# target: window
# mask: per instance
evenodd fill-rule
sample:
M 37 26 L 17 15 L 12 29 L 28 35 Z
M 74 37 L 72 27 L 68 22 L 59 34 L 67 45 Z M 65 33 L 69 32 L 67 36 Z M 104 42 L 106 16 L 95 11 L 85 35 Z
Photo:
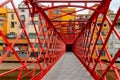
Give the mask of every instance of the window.
M 25 27 L 25 20 L 22 20 L 22 23 Z
M 29 38 L 32 39 L 36 39 L 36 34 L 34 33 L 29 33 Z
M 101 24 L 102 23 L 97 23 L 97 26 L 100 26 Z
M 21 20 L 23 25 L 25 26 L 25 21 L 23 20 Z M 19 27 L 22 28 L 21 24 Z
M 116 29 L 120 29 L 120 22 L 117 22 L 116 25 Z
M 102 52 L 102 56 L 105 56 L 106 52 L 104 49 Z M 101 50 L 98 50 L 98 52 L 99 54 Z
M 104 24 L 104 28 L 105 27 L 108 25 Z
M 44 27 L 43 30 L 45 33 L 47 31 L 47 27 Z
M 120 26 L 116 26 L 116 29 L 120 29 Z
M 38 57 L 39 53 L 37 52 L 33 53 L 35 52 L 31 52 L 30 57 Z
M 120 22 L 118 22 L 117 25 L 120 26 Z
M 34 17 L 38 17 L 39 15 L 40 14 L 35 14 Z
M 4 26 L 3 25 L 3 22 L 0 22 L 0 27 Z
M 91 16 L 87 15 L 86 18 L 89 19 L 90 17 Z
M 61 14 L 61 12 L 59 11 L 57 11 L 56 14 Z
M 10 35 L 15 35 L 15 32 L 10 32 Z
M 0 40 L 0 46 L 3 46 L 3 42 L 4 41 Z
M 42 34 L 40 37 L 40 40 L 44 40 L 44 36 Z
M 110 15 L 110 18 L 114 19 L 115 17 L 115 15 Z
M 44 25 L 45 22 L 42 18 L 42 22 Z
M 22 58 L 26 57 L 28 55 L 24 52 L 20 53 L 19 52 L 19 56 Z
M 21 20 L 25 20 L 25 15 L 20 15 Z
M 17 22 L 14 23 L 17 24 Z
M 21 36 L 22 39 L 25 38 L 25 34 L 23 32 Z
M 34 22 L 30 21 L 29 25 L 33 25 L 33 23 Z
M 39 44 L 37 42 L 34 47 L 37 48 L 39 47 Z
M 97 45 L 102 45 L 102 40 L 100 38 L 97 42 Z
M 11 14 L 11 18 L 13 21 L 14 17 L 14 14 Z
M 0 43 L 0 46 L 3 46 L 3 43 Z
M 15 26 L 14 22 L 11 22 L 11 28 L 14 28 Z
M 45 50 L 47 48 L 47 44 L 45 43 L 44 42 L 42 46 Z
M 56 10 L 56 14 L 59 14 L 58 10 L 57 12 Z
M 104 36 L 106 36 L 106 32 L 104 31 L 103 31 L 100 33 Z
M 22 9 L 21 12 L 24 12 L 26 10 Z
M 84 46 L 87 47 L 91 44 L 88 43 L 85 43 Z
M 35 25 L 38 25 L 40 23 L 38 21 L 34 21 Z
M 34 24 L 37 25 L 40 23 L 38 21 L 34 21 Z M 29 25 L 33 25 L 33 24 L 32 20 L 29 24 Z
M 104 16 L 101 14 L 99 14 L 98 18 L 102 18 Z
M 56 11 L 55 9 L 54 14 L 61 14 L 61 12 L 57 10 Z

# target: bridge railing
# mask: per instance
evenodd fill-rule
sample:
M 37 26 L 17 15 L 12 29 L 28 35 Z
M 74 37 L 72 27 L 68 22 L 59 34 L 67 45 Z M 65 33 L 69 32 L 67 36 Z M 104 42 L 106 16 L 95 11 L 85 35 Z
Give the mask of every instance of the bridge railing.
M 2 30 L 0 27 L 0 38 L 2 46 L 0 46 L 1 50 L 0 57 L 0 65 L 1 69 L 4 69 L 5 67 L 5 70 L 0 70 L 0 79 L 6 80 L 5 79 L 10 76 L 12 77 L 12 74 L 17 77 L 15 79 L 19 80 L 26 79 L 37 79 L 37 80 L 42 78 L 65 52 L 65 45 L 62 40 L 59 36 L 54 30 L 54 28 L 50 25 L 45 17 L 38 12 L 34 11 L 35 9 L 30 6 L 27 2 L 23 2 L 18 5 L 18 9 L 16 4 L 18 4 L 19 3 L 15 3 L 14 0 L 7 0 L 0 3 L 0 9 L 1 9 L 0 13 L 1 21 L 0 19 L 1 25 L 5 25 Z M 3 14 L 5 19 L 2 18 L 2 14 Z M 8 6 L 9 6 L 9 4 L 11 8 L 5 7 Z M 46 15 L 45 12 L 44 15 Z
M 107 9 L 102 10 L 102 7 L 99 6 L 96 11 L 96 12 L 93 13 L 93 17 L 91 17 L 91 18 L 86 25 L 82 31 L 81 31 L 79 36 L 74 43 L 73 50 L 75 54 L 83 64 L 90 73 L 95 79 L 96 80 L 118 80 L 120 79 L 119 68 L 119 63 L 116 62 L 119 62 L 120 50 L 120 46 L 118 46 L 120 41 L 120 33 L 118 29 L 118 26 L 116 26 L 119 21 L 120 17 L 120 7 L 118 10 L 112 21 L 110 19 L 107 14 Z M 111 43 L 115 44 L 113 45 L 111 45 Z M 108 5 L 108 2 L 105 4 Z M 105 32 L 105 33 L 103 32 L 104 30 Z M 98 10 L 100 11 L 97 11 Z M 112 42 L 111 41 L 112 39 Z M 110 48 L 111 47 L 113 48 Z

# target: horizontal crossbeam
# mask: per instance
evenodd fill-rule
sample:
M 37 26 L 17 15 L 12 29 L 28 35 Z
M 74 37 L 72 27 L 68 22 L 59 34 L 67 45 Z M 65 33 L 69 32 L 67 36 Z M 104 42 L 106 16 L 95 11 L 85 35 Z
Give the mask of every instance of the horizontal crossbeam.
M 87 22 L 89 20 L 80 20 L 68 21 L 67 20 L 61 21 L 53 20 L 55 21 L 50 21 L 53 22 Z
M 80 2 L 84 3 L 85 2 L 89 3 L 98 2 L 102 2 L 104 0 L 38 0 L 36 1 L 43 2 L 74 2 L 75 3 Z

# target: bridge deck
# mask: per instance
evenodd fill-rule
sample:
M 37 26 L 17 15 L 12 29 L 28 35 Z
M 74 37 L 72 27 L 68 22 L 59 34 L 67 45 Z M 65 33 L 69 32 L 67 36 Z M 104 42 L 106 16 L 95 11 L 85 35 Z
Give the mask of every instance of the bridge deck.
M 42 80 L 94 80 L 92 77 L 83 66 L 77 58 L 72 52 L 67 52 L 55 65 L 43 78 Z

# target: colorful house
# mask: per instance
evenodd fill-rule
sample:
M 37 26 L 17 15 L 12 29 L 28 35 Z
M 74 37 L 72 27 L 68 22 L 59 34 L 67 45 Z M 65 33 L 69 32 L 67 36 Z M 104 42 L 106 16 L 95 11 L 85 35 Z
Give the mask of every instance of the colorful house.
M 61 28 L 63 33 L 67 33 L 71 31 L 67 31 L 72 28 L 72 26 L 73 22 L 71 22 L 75 20 L 75 13 L 71 13 L 74 12 L 75 12 L 76 9 L 74 8 L 70 8 L 64 7 L 66 8 L 62 8 L 62 15 L 65 15 L 65 16 L 62 17 L 62 19 L 63 23 L 62 21 L 63 24 Z M 72 24 L 70 25 L 67 24 Z M 68 15 L 66 15 L 66 14 L 67 14 Z M 67 21 L 69 22 L 66 22 Z
M 95 41 L 98 35 L 98 30 L 99 28 L 100 30 L 101 23 L 102 25 L 103 15 L 101 14 L 98 15 L 97 24 L 98 29 L 97 28 L 96 27 L 93 35 L 93 38 Z M 107 22 L 106 20 L 102 26 L 101 34 L 104 40 L 106 40 L 108 32 L 109 32 L 109 24 Z M 100 35 L 97 42 L 97 48 L 96 46 L 97 50 L 96 48 L 93 55 L 94 58 L 97 58 L 98 57 L 97 52 L 99 54 L 103 46 L 103 43 L 101 37 L 100 39 Z M 106 53 L 107 53 L 105 49 L 104 51 L 103 49 L 102 54 L 100 58 L 102 60 L 108 60 L 108 57 Z M 93 8 L 97 8 L 98 6 L 98 4 L 95 4 Z M 94 13 L 93 12 L 91 9 L 89 12 L 90 15 Z M 110 9 L 107 13 L 108 16 L 109 14 L 111 10 Z M 108 48 L 108 42 L 106 45 L 106 48 Z M 91 46 L 93 46 L 92 44 Z
M 1 7 L 0 10 L 0 29 L 5 36 L 7 32 L 7 7 Z M 0 53 L 1 51 L 0 55 L 2 53 L 3 49 L 3 43 L 4 41 L 2 37 L 0 35 Z
M 7 12 L 8 15 L 7 20 L 7 26 L 8 24 L 7 29 L 7 37 L 10 38 L 15 38 L 18 34 L 18 20 L 16 15 L 13 9 L 8 9 Z

